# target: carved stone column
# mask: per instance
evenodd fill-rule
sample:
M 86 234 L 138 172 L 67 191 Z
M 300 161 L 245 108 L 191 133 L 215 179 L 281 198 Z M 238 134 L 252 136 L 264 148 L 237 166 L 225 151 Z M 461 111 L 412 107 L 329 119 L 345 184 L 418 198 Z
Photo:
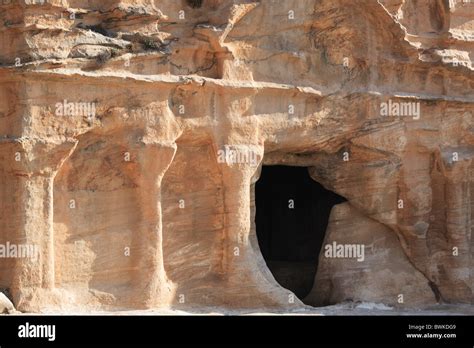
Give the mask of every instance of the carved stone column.
M 302 303 L 289 292 L 280 287 L 269 273 L 262 256 L 257 252 L 258 245 L 252 245 L 250 233 L 251 229 L 251 212 L 250 208 L 251 196 L 251 186 L 263 158 L 263 145 L 223 145 L 219 147 L 220 153 L 225 152 L 229 157 L 227 162 L 219 161 L 222 176 L 224 191 L 224 199 L 225 243 L 223 249 L 223 256 L 221 274 L 226 281 L 225 294 L 226 300 L 233 299 L 240 307 L 251 307 L 257 304 L 266 307 L 298 306 Z
M 137 269 L 134 278 L 134 295 L 137 299 L 136 305 L 145 308 L 151 308 L 167 304 L 173 294 L 164 270 L 163 255 L 162 220 L 161 197 L 161 185 L 162 179 L 174 158 L 177 148 L 176 143 L 161 143 L 153 141 L 141 140 L 135 147 L 140 170 L 139 183 L 139 191 L 141 206 L 141 223 L 134 236 L 132 252 L 134 256 L 134 265 Z
M 19 219 L 16 223 L 11 244 L 28 246 L 28 250 L 34 254 L 27 257 L 19 257 L 15 259 L 11 291 L 17 308 L 21 310 L 33 307 L 48 299 L 41 297 L 41 290 L 53 290 L 55 285 L 54 249 L 53 210 L 53 186 L 55 177 L 64 162 L 72 153 L 77 145 L 77 140 L 66 140 L 59 143 L 19 138 L 15 139 L 4 140 L 0 144 L 5 172 L 10 176 L 11 182 L 16 188 L 16 197 L 4 197 L 14 201 L 15 210 L 17 210 Z
M 445 275 L 445 279 L 441 279 L 440 284 L 440 289 L 446 301 L 453 302 L 471 303 L 473 291 L 470 287 L 470 256 L 471 248 L 470 243 L 471 237 L 471 206 L 470 187 L 472 160 L 470 156 L 472 149 L 461 148 L 445 149 L 443 156 L 443 173 L 446 179 L 445 186 L 446 232 L 446 240 L 448 247 L 445 261 L 438 265 L 441 274 Z

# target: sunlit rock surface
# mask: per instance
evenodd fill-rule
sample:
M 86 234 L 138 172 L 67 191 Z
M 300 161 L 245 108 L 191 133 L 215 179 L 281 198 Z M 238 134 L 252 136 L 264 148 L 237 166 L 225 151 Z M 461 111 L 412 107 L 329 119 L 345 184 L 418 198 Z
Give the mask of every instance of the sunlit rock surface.
M 275 281 L 259 250 L 255 230 L 254 187 L 261 165 L 281 164 L 308 167 L 312 178 L 349 201 L 333 209 L 326 240 L 366 245 L 364 262 L 326 258 L 322 248 L 316 281 L 307 302 L 319 306 L 348 300 L 383 303 L 403 308 L 440 303 L 472 304 L 474 283 L 474 241 L 472 237 L 474 205 L 473 157 L 474 153 L 474 124 L 473 105 L 474 3 L 438 0 L 192 0 L 0 0 L 0 244 L 31 245 L 36 257 L 4 257 L 0 259 L 0 288 L 7 289 L 18 311 L 90 310 L 117 310 L 172 307 L 176 310 L 207 307 L 294 310 L 305 305 Z M 230 148 L 251 150 L 258 162 L 227 163 L 219 160 L 219 150 Z

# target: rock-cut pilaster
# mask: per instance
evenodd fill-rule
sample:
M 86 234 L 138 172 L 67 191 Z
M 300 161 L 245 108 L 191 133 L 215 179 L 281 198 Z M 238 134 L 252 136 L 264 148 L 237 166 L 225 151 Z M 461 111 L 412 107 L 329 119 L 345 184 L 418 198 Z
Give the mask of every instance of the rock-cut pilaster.
M 133 235 L 134 245 L 137 250 L 135 259 L 136 270 L 134 274 L 134 296 L 139 299 L 139 307 L 151 308 L 168 304 L 173 294 L 171 286 L 166 276 L 163 261 L 163 247 L 161 193 L 161 184 L 163 177 L 173 160 L 178 146 L 174 143 L 169 144 L 152 141 L 142 140 L 135 144 L 140 171 L 139 176 L 139 193 L 141 216 L 141 224 Z
M 21 310 L 30 310 L 35 309 L 35 301 L 41 293 L 42 301 L 47 297 L 54 303 L 55 276 L 53 211 L 53 187 L 55 177 L 64 162 L 73 152 L 77 144 L 76 140 L 69 140 L 57 143 L 19 138 L 5 140 L 0 143 L 4 155 L 2 164 L 6 173 L 8 182 L 16 187 L 16 197 L 14 198 L 16 214 L 19 218 L 16 230 L 11 233 L 12 240 L 8 241 L 19 250 L 23 247 L 24 253 L 17 255 L 14 262 L 14 271 L 10 289 L 17 308 Z

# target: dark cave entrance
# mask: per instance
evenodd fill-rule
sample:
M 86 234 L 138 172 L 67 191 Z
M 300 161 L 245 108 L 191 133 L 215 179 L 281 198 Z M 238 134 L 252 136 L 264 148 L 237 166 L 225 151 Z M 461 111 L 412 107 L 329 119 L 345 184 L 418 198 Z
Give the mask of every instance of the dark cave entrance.
M 344 198 L 326 189 L 320 184 L 311 178 L 306 167 L 274 166 L 263 166 L 260 178 L 257 182 L 255 189 L 256 211 L 256 231 L 260 248 L 268 267 L 279 284 L 295 293 L 298 298 L 303 299 L 312 289 L 318 263 L 319 254 L 323 243 L 331 209 L 334 205 L 346 201 Z

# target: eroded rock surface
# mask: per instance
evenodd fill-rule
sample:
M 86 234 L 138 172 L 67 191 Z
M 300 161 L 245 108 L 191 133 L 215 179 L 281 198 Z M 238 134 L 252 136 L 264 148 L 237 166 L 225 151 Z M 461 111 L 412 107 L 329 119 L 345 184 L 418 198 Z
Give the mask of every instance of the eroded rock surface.
M 332 304 L 349 298 L 409 307 L 438 303 L 472 303 L 474 285 L 473 186 L 474 124 L 473 103 L 474 3 L 442 0 L 208 0 L 196 1 L 174 0 L 0 0 L 0 244 L 29 245 L 31 257 L 5 257 L 0 260 L 0 287 L 9 289 L 18 310 L 37 311 L 60 309 L 103 310 L 172 307 L 276 308 L 290 311 L 304 304 L 275 282 L 259 250 L 255 230 L 254 187 L 261 165 L 279 164 L 309 167 L 311 177 L 349 201 L 334 208 L 327 237 L 358 244 L 383 240 L 360 267 L 350 268 L 351 261 L 324 260 L 312 291 L 314 304 Z M 250 151 L 256 160 L 228 163 L 219 160 L 219 150 Z M 370 275 L 349 285 L 347 279 L 362 273 Z M 397 302 L 398 294 L 405 294 L 403 303 Z
M 412 266 L 404 253 L 396 236 L 390 229 L 375 221 L 362 215 L 348 203 L 342 203 L 332 209 L 329 227 L 326 234 L 325 246 L 351 245 L 364 245 L 364 251 L 353 249 L 356 257 L 349 258 L 339 257 L 337 253 L 327 248 L 321 252 L 315 282 L 316 286 L 304 301 L 315 306 L 321 306 L 349 301 L 361 301 L 365 298 L 370 298 L 377 303 L 383 303 L 395 307 L 401 304 L 412 307 L 418 307 L 433 304 L 436 300 L 431 288 L 425 277 Z

